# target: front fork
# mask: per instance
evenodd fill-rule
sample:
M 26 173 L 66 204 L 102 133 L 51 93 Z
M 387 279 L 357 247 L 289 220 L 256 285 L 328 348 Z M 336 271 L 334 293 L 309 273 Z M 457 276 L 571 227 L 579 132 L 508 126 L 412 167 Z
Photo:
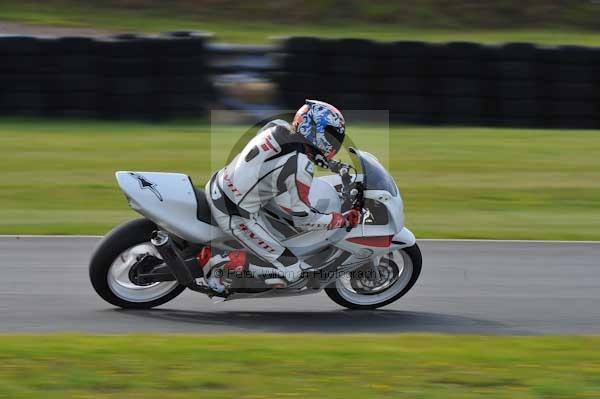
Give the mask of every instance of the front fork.
M 372 270 L 374 278 L 378 281 L 381 278 L 379 266 L 381 261 L 382 256 L 376 256 L 371 259 Z

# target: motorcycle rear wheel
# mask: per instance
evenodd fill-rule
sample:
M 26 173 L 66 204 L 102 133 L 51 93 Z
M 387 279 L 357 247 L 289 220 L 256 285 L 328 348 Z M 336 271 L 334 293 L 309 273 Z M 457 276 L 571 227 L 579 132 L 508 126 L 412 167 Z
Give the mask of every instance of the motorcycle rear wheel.
M 174 281 L 159 282 L 147 285 L 140 285 L 133 283 L 129 277 L 130 268 L 136 263 L 136 258 L 146 253 L 161 258 L 150 242 L 150 236 L 157 227 L 152 221 L 143 218 L 127 222 L 115 228 L 104 237 L 96 248 L 89 265 L 89 276 L 93 287 L 100 297 L 112 305 L 127 309 L 149 309 L 163 304 L 170 301 L 184 291 L 185 287 Z
M 369 266 L 343 276 L 325 290 L 326 294 L 336 303 L 349 309 L 363 310 L 376 309 L 391 304 L 406 294 L 415 284 L 420 274 L 422 266 L 422 257 L 419 247 L 415 245 L 392 252 L 382 257 L 377 270 L 377 282 L 373 284 L 372 278 L 373 268 Z

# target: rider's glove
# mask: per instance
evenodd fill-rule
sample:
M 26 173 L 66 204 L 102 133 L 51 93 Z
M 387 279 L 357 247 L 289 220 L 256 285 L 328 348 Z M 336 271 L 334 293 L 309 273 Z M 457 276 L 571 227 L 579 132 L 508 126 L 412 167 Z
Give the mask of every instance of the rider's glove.
M 342 214 L 337 212 L 331 213 L 332 217 L 331 221 L 328 226 L 329 230 L 341 228 L 345 227 L 349 227 L 351 228 L 355 227 L 359 224 L 360 218 L 360 213 L 357 209 L 352 209 Z
M 352 209 L 343 214 L 344 217 L 346 222 L 346 226 L 352 228 L 356 227 L 359 223 L 361 214 L 360 213 L 357 209 Z
M 346 219 L 343 214 L 342 214 L 338 212 L 335 212 L 331 214 L 332 218 L 327 228 L 330 230 L 346 227 Z

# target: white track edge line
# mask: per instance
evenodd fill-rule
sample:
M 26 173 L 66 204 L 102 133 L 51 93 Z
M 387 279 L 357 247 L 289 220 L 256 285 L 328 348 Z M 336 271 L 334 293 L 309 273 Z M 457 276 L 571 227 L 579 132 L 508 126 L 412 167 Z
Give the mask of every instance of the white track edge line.
M 570 240 L 523 240 L 505 239 L 507 240 L 499 239 L 462 239 L 440 238 L 433 238 L 421 239 L 417 238 L 417 242 L 471 242 L 494 243 L 549 243 L 594 244 L 600 244 L 600 241 Z M 93 238 L 98 239 L 104 237 L 100 235 L 20 235 L 0 235 L 0 238 L 39 238 L 62 239 L 66 238 L 83 239 L 88 239 Z
M 16 234 L 14 235 L 0 235 L 0 238 L 16 238 L 14 239 L 21 238 L 49 238 L 53 239 L 68 238 L 82 239 L 91 238 L 102 238 L 102 235 L 42 235 L 44 234 L 36 235 Z
M 562 243 L 585 244 L 600 244 L 600 241 L 586 240 L 540 240 L 534 239 L 530 240 L 504 239 L 448 239 L 440 238 L 418 239 L 417 237 L 417 241 L 428 242 L 471 242 L 496 243 L 494 242 L 503 243 Z

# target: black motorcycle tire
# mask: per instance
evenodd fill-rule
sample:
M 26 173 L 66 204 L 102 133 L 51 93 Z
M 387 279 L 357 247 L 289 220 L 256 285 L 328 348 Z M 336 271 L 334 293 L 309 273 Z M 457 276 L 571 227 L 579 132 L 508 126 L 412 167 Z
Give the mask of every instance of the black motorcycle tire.
M 349 301 L 340 295 L 336 287 L 335 282 L 325 289 L 326 294 L 336 303 L 346 308 L 356 310 L 370 310 L 379 308 L 391 304 L 399 299 L 409 292 L 416 282 L 421 272 L 422 266 L 422 255 L 417 243 L 412 246 L 400 250 L 403 251 L 411 258 L 413 268 L 411 277 L 407 285 L 399 293 L 388 299 L 379 303 L 366 305 L 357 304 Z
M 152 232 L 158 228 L 152 221 L 144 218 L 140 218 L 125 223 L 115 228 L 106 235 L 98 244 L 92 256 L 89 266 L 89 276 L 92 285 L 97 294 L 110 304 L 126 309 L 149 309 L 166 303 L 173 299 L 186 289 L 183 285 L 179 285 L 162 297 L 146 302 L 138 302 L 128 301 L 118 296 L 111 290 L 107 280 L 107 277 L 111 266 L 117 257 L 126 250 L 137 245 L 149 242 Z

